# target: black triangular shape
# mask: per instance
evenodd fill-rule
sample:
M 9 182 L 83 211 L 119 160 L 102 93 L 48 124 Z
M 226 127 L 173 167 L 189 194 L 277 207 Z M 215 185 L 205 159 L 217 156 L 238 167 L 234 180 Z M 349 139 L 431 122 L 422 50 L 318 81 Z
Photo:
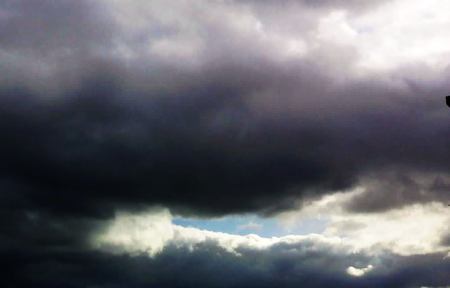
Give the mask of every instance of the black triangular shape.
M 447 106 L 449 106 L 450 108 L 450 96 L 446 96 L 446 102 Z

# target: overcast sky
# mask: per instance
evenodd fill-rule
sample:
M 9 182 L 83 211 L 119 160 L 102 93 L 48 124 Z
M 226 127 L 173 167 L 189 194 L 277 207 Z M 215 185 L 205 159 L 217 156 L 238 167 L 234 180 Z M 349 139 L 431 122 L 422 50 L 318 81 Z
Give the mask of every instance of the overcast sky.
M 450 287 L 450 111 L 445 104 L 445 95 L 450 95 L 450 2 L 443 0 L 277 0 L 76 0 L 2 0 L 0 6 L 0 253 L 4 266 L 0 282 L 3 287 L 421 287 Z

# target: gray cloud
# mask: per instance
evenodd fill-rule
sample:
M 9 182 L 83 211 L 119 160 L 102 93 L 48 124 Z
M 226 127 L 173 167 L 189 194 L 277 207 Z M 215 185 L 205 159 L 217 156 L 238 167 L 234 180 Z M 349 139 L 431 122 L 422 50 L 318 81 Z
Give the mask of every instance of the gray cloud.
M 157 14 L 125 3 L 123 15 L 112 9 L 90 3 L 48 2 L 33 7 L 19 1 L 3 3 L 3 65 L 8 69 L 25 71 L 29 76 L 10 81 L 5 77 L 0 91 L 3 120 L 0 129 L 5 140 L 1 145 L 3 177 L 16 185 L 27 187 L 24 197 L 47 211 L 66 213 L 104 212 L 104 208 L 141 203 L 168 205 L 181 211 L 188 210 L 217 214 L 254 211 L 266 213 L 289 208 L 293 200 L 349 188 L 376 173 L 379 184 L 386 182 L 400 197 L 385 204 L 385 209 L 413 202 L 437 200 L 445 201 L 448 196 L 446 186 L 418 195 L 408 181 L 396 181 L 377 171 L 391 169 L 405 175 L 410 171 L 445 174 L 448 169 L 448 114 L 440 96 L 446 87 L 417 78 L 402 67 L 384 76 L 343 80 L 336 77 L 339 67 L 353 64 L 356 56 L 348 47 L 331 44 L 312 49 L 302 58 L 285 61 L 271 48 L 270 36 L 259 37 L 252 27 L 259 14 L 235 4 L 211 4 L 211 13 L 221 16 L 212 20 L 195 6 L 173 5 L 174 13 L 199 16 L 174 19 L 170 13 Z M 366 200 L 356 200 L 355 205 L 365 210 L 364 201 L 377 204 L 383 210 L 383 202 L 368 199 L 382 199 L 380 189 L 369 189 Z M 120 21 L 132 15 L 150 26 L 148 33 Z M 290 22 L 272 14 L 273 28 Z M 318 24 L 317 17 L 306 17 L 308 30 Z M 157 8 L 164 4 L 155 2 L 152 7 Z M 61 11 L 72 10 L 68 17 Z M 265 33 L 272 33 L 270 24 Z M 237 19 L 234 25 L 228 19 Z
M 440 201 L 444 203 L 449 199 L 448 190 L 449 192 L 449 179 L 445 174 L 431 173 L 423 172 L 419 173 L 402 169 L 394 169 L 396 170 L 380 172 L 383 175 L 377 175 L 369 174 L 365 180 L 362 180 L 367 191 L 354 197 L 352 201 L 348 203 L 348 208 L 353 211 L 364 212 L 377 212 L 416 203 L 425 203 L 429 201 Z
M 382 211 L 410 204 L 449 200 L 449 114 L 441 96 L 448 94 L 446 80 L 450 74 L 449 65 L 438 76 L 433 68 L 422 63 L 401 63 L 387 72 L 362 75 L 352 70 L 361 56 L 357 47 L 319 37 L 322 20 L 337 8 L 347 9 L 351 15 L 360 15 L 375 7 L 355 1 L 284 1 L 284 5 L 257 1 L 233 1 L 202 3 L 155 1 L 150 3 L 87 1 L 3 1 L 0 5 L 0 159 L 0 204 L 2 216 L 1 250 L 19 287 L 34 283 L 42 287 L 80 287 L 88 285 L 111 287 L 126 283 L 138 288 L 149 283 L 156 286 L 189 286 L 225 283 L 249 287 L 248 282 L 289 287 L 302 281 L 310 286 L 375 287 L 408 287 L 418 285 L 445 285 L 448 278 L 440 271 L 449 265 L 440 255 L 417 256 L 417 259 L 387 256 L 386 263 L 395 263 L 388 272 L 370 280 L 349 278 L 343 274 L 344 256 L 321 252 L 316 255 L 289 255 L 282 249 L 255 253 L 248 262 L 231 255 L 214 258 L 225 253 L 213 244 L 206 244 L 194 253 L 172 247 L 155 260 L 86 252 L 84 243 L 88 234 L 118 209 L 139 209 L 152 205 L 164 205 L 179 213 L 211 215 L 250 212 L 269 214 L 296 207 L 298 201 L 361 185 L 369 187 L 362 198 L 355 198 L 349 209 L 355 211 Z M 199 263 L 201 267 L 176 283 L 164 272 L 185 270 Z M 210 275 L 204 263 L 225 267 L 223 272 Z M 442 275 L 432 279 L 427 267 L 433 267 Z M 56 279 L 48 274 L 57 266 L 61 277 Z M 134 274 L 148 269 L 153 276 L 148 278 Z M 318 271 L 326 263 L 343 263 L 329 266 L 329 271 Z M 236 267 L 243 273 L 234 278 Z
M 98 287 L 144 287 L 153 286 L 176 287 L 196 287 L 200 286 L 217 287 L 233 286 L 238 287 L 296 287 L 301 284 L 310 287 L 381 287 L 401 287 L 446 286 L 450 280 L 448 276 L 449 261 L 441 254 L 410 256 L 386 255 L 376 260 L 376 268 L 363 277 L 352 277 L 345 272 L 349 265 L 364 267 L 373 260 L 362 254 L 346 254 L 324 249 L 312 249 L 306 244 L 288 244 L 278 245 L 266 250 L 252 250 L 240 249 L 240 256 L 230 253 L 211 241 L 196 245 L 193 250 L 182 246 L 168 246 L 158 257 L 116 255 L 94 252 L 72 252 L 62 255 L 53 251 L 12 255 L 5 260 L 20 268 L 13 274 L 7 274 L 6 283 L 13 284 L 17 287 L 24 287 L 32 283 L 39 286 L 53 287 L 62 285 L 66 287 L 82 287 L 94 285 Z

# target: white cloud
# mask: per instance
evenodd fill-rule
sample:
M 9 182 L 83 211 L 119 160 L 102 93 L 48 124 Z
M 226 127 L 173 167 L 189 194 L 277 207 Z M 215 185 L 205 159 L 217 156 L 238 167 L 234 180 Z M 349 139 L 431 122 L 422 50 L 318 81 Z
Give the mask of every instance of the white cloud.
M 443 252 L 449 250 L 441 242 L 442 237 L 449 232 L 450 215 L 446 206 L 438 201 L 425 204 L 416 204 L 378 213 L 352 213 L 345 210 L 346 203 L 354 197 L 364 192 L 364 188 L 360 187 L 352 191 L 328 195 L 320 199 L 306 204 L 303 208 L 296 211 L 286 212 L 279 215 L 279 220 L 288 229 L 292 230 L 303 221 L 314 219 L 325 219 L 328 223 L 323 235 L 333 237 L 339 237 L 343 242 L 352 246 L 357 251 L 365 251 L 372 254 L 381 253 L 386 250 L 403 255 L 423 254 L 437 252 Z
M 363 214 L 332 215 L 330 224 L 324 233 L 327 235 L 341 237 L 349 241 L 356 247 L 362 249 L 386 249 L 402 255 L 423 254 L 437 252 L 447 250 L 440 243 L 450 219 L 446 207 L 441 203 L 432 203 L 423 205 L 417 204 L 383 213 Z M 348 224 L 354 225 L 347 230 Z
M 362 14 L 347 15 L 344 11 L 334 11 L 321 19 L 317 35 L 324 45 L 331 43 L 355 47 L 359 57 L 355 64 L 360 69 L 372 71 L 383 71 L 395 69 L 403 65 L 415 64 L 423 64 L 438 70 L 443 69 L 449 65 L 450 43 L 450 19 L 447 13 L 450 8 L 449 1 L 432 0 L 428 1 L 414 0 L 399 0 L 395 1 L 389 1 L 375 9 Z
M 306 241 L 312 241 L 318 245 L 328 245 L 342 251 L 362 252 L 366 254 L 374 255 L 381 254 L 387 251 L 405 256 L 449 251 L 447 247 L 442 243 L 443 236 L 449 233 L 450 216 L 447 207 L 440 203 L 416 204 L 380 213 L 348 213 L 343 206 L 354 196 L 364 192 L 363 188 L 358 188 L 353 191 L 329 195 L 305 205 L 303 209 L 280 214 L 277 219 L 287 230 L 294 231 L 297 225 L 301 225 L 302 221 L 310 221 L 316 219 L 326 220 L 326 228 L 322 234 L 292 235 L 277 237 L 261 237 L 255 234 L 239 235 L 211 231 L 172 224 L 172 216 L 168 210 L 154 210 L 141 214 L 118 213 L 113 221 L 93 238 L 93 244 L 96 248 L 117 253 L 129 253 L 133 254 L 146 253 L 150 255 L 154 255 L 163 250 L 169 244 L 188 247 L 193 250 L 198 244 L 212 241 L 221 247 L 232 253 L 238 253 L 239 248 L 258 249 L 266 249 L 273 245 L 283 243 L 300 243 Z M 242 229 L 260 229 L 260 224 L 252 222 L 239 228 Z
M 365 275 L 365 274 L 373 269 L 373 266 L 371 265 L 366 266 L 368 267 L 362 268 L 356 268 L 352 266 L 348 267 L 349 268 L 345 271 L 350 275 L 356 277 L 360 277 Z
M 291 235 L 280 237 L 261 237 L 255 234 L 239 235 L 203 230 L 195 228 L 176 225 L 171 222 L 172 217 L 167 209 L 162 210 L 152 210 L 145 213 L 132 214 L 128 213 L 118 213 L 115 218 L 103 229 L 97 232 L 92 238 L 92 246 L 97 249 L 114 253 L 140 254 L 144 253 L 153 256 L 160 252 L 168 245 L 182 246 L 191 249 L 195 249 L 196 245 L 207 242 L 213 242 L 231 253 L 239 254 L 238 250 L 243 248 L 250 249 L 265 249 L 276 244 L 292 244 L 306 242 L 315 243 L 309 248 L 313 250 L 322 247 L 336 248 L 341 251 L 350 251 L 351 247 L 343 245 L 343 242 L 337 237 L 326 237 L 318 234 L 300 235 Z
M 125 253 L 135 254 L 146 253 L 152 256 L 162 251 L 167 242 L 174 237 L 174 230 L 171 223 L 172 219 L 170 212 L 166 209 L 158 209 L 145 213 L 133 214 L 129 214 L 122 212 L 117 213 L 116 217 L 111 221 L 107 227 L 92 238 L 92 243 L 96 249 L 108 251 L 115 253 Z

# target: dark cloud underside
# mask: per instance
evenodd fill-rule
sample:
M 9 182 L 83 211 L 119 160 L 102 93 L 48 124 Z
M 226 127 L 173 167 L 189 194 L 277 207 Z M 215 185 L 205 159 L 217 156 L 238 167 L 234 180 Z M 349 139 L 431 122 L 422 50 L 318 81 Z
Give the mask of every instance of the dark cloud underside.
M 220 82 L 210 75 L 190 81 L 189 87 L 172 93 L 163 90 L 131 92 L 120 86 L 118 78 L 105 76 L 108 72 L 102 71 L 76 89 L 68 91 L 54 99 L 42 99 L 26 89 L 17 88 L 1 89 L 2 122 L 0 126 L 2 163 L 0 167 L 4 180 L 22 188 L 25 198 L 39 206 L 65 213 L 102 209 L 107 205 L 142 203 L 167 205 L 214 213 L 258 211 L 271 211 L 287 208 L 284 203 L 288 199 L 322 194 L 353 187 L 365 173 L 389 168 L 400 174 L 410 172 L 445 173 L 448 169 L 449 129 L 440 98 L 431 98 L 426 107 L 419 99 L 406 93 L 394 96 L 400 104 L 386 98 L 383 103 L 357 103 L 354 108 L 315 93 L 319 83 L 309 85 L 301 95 L 307 99 L 310 92 L 318 106 L 303 107 L 300 99 L 298 111 L 258 113 L 247 98 L 250 90 L 263 92 L 270 87 L 255 87 L 250 83 L 229 83 L 223 78 Z M 448 184 L 444 179 L 439 187 L 426 189 L 419 197 L 406 177 L 396 180 L 385 173 L 377 173 L 378 180 L 392 187 L 371 192 L 375 198 L 378 193 L 403 193 L 399 201 L 386 204 L 400 206 L 404 198 L 409 201 L 448 200 Z M 366 83 L 357 88 L 352 87 L 337 92 L 339 97 L 385 97 L 371 94 L 369 88 L 375 84 Z M 284 105 L 284 95 L 279 93 L 277 105 Z M 420 106 L 424 111 L 418 112 Z
M 143 256 L 117 256 L 95 252 L 68 252 L 62 255 L 57 252 L 49 252 L 23 251 L 18 255 L 2 257 L 12 267 L 20 269 L 10 271 L 6 270 L 9 279 L 4 284 L 8 287 L 25 287 L 39 283 L 38 287 L 134 287 L 274 287 L 296 287 L 300 285 L 311 287 L 396 287 L 445 286 L 450 279 L 448 273 L 450 262 L 440 254 L 404 257 L 396 255 L 386 255 L 378 261 L 382 267 L 367 277 L 361 278 L 351 277 L 345 273 L 345 266 L 356 261 L 364 265 L 368 260 L 365 256 L 356 254 L 348 255 L 325 251 L 306 252 L 294 245 L 277 246 L 267 251 L 240 251 L 244 255 L 238 256 L 229 253 L 212 243 L 205 243 L 191 251 L 185 248 L 169 247 L 165 252 L 154 259 Z

